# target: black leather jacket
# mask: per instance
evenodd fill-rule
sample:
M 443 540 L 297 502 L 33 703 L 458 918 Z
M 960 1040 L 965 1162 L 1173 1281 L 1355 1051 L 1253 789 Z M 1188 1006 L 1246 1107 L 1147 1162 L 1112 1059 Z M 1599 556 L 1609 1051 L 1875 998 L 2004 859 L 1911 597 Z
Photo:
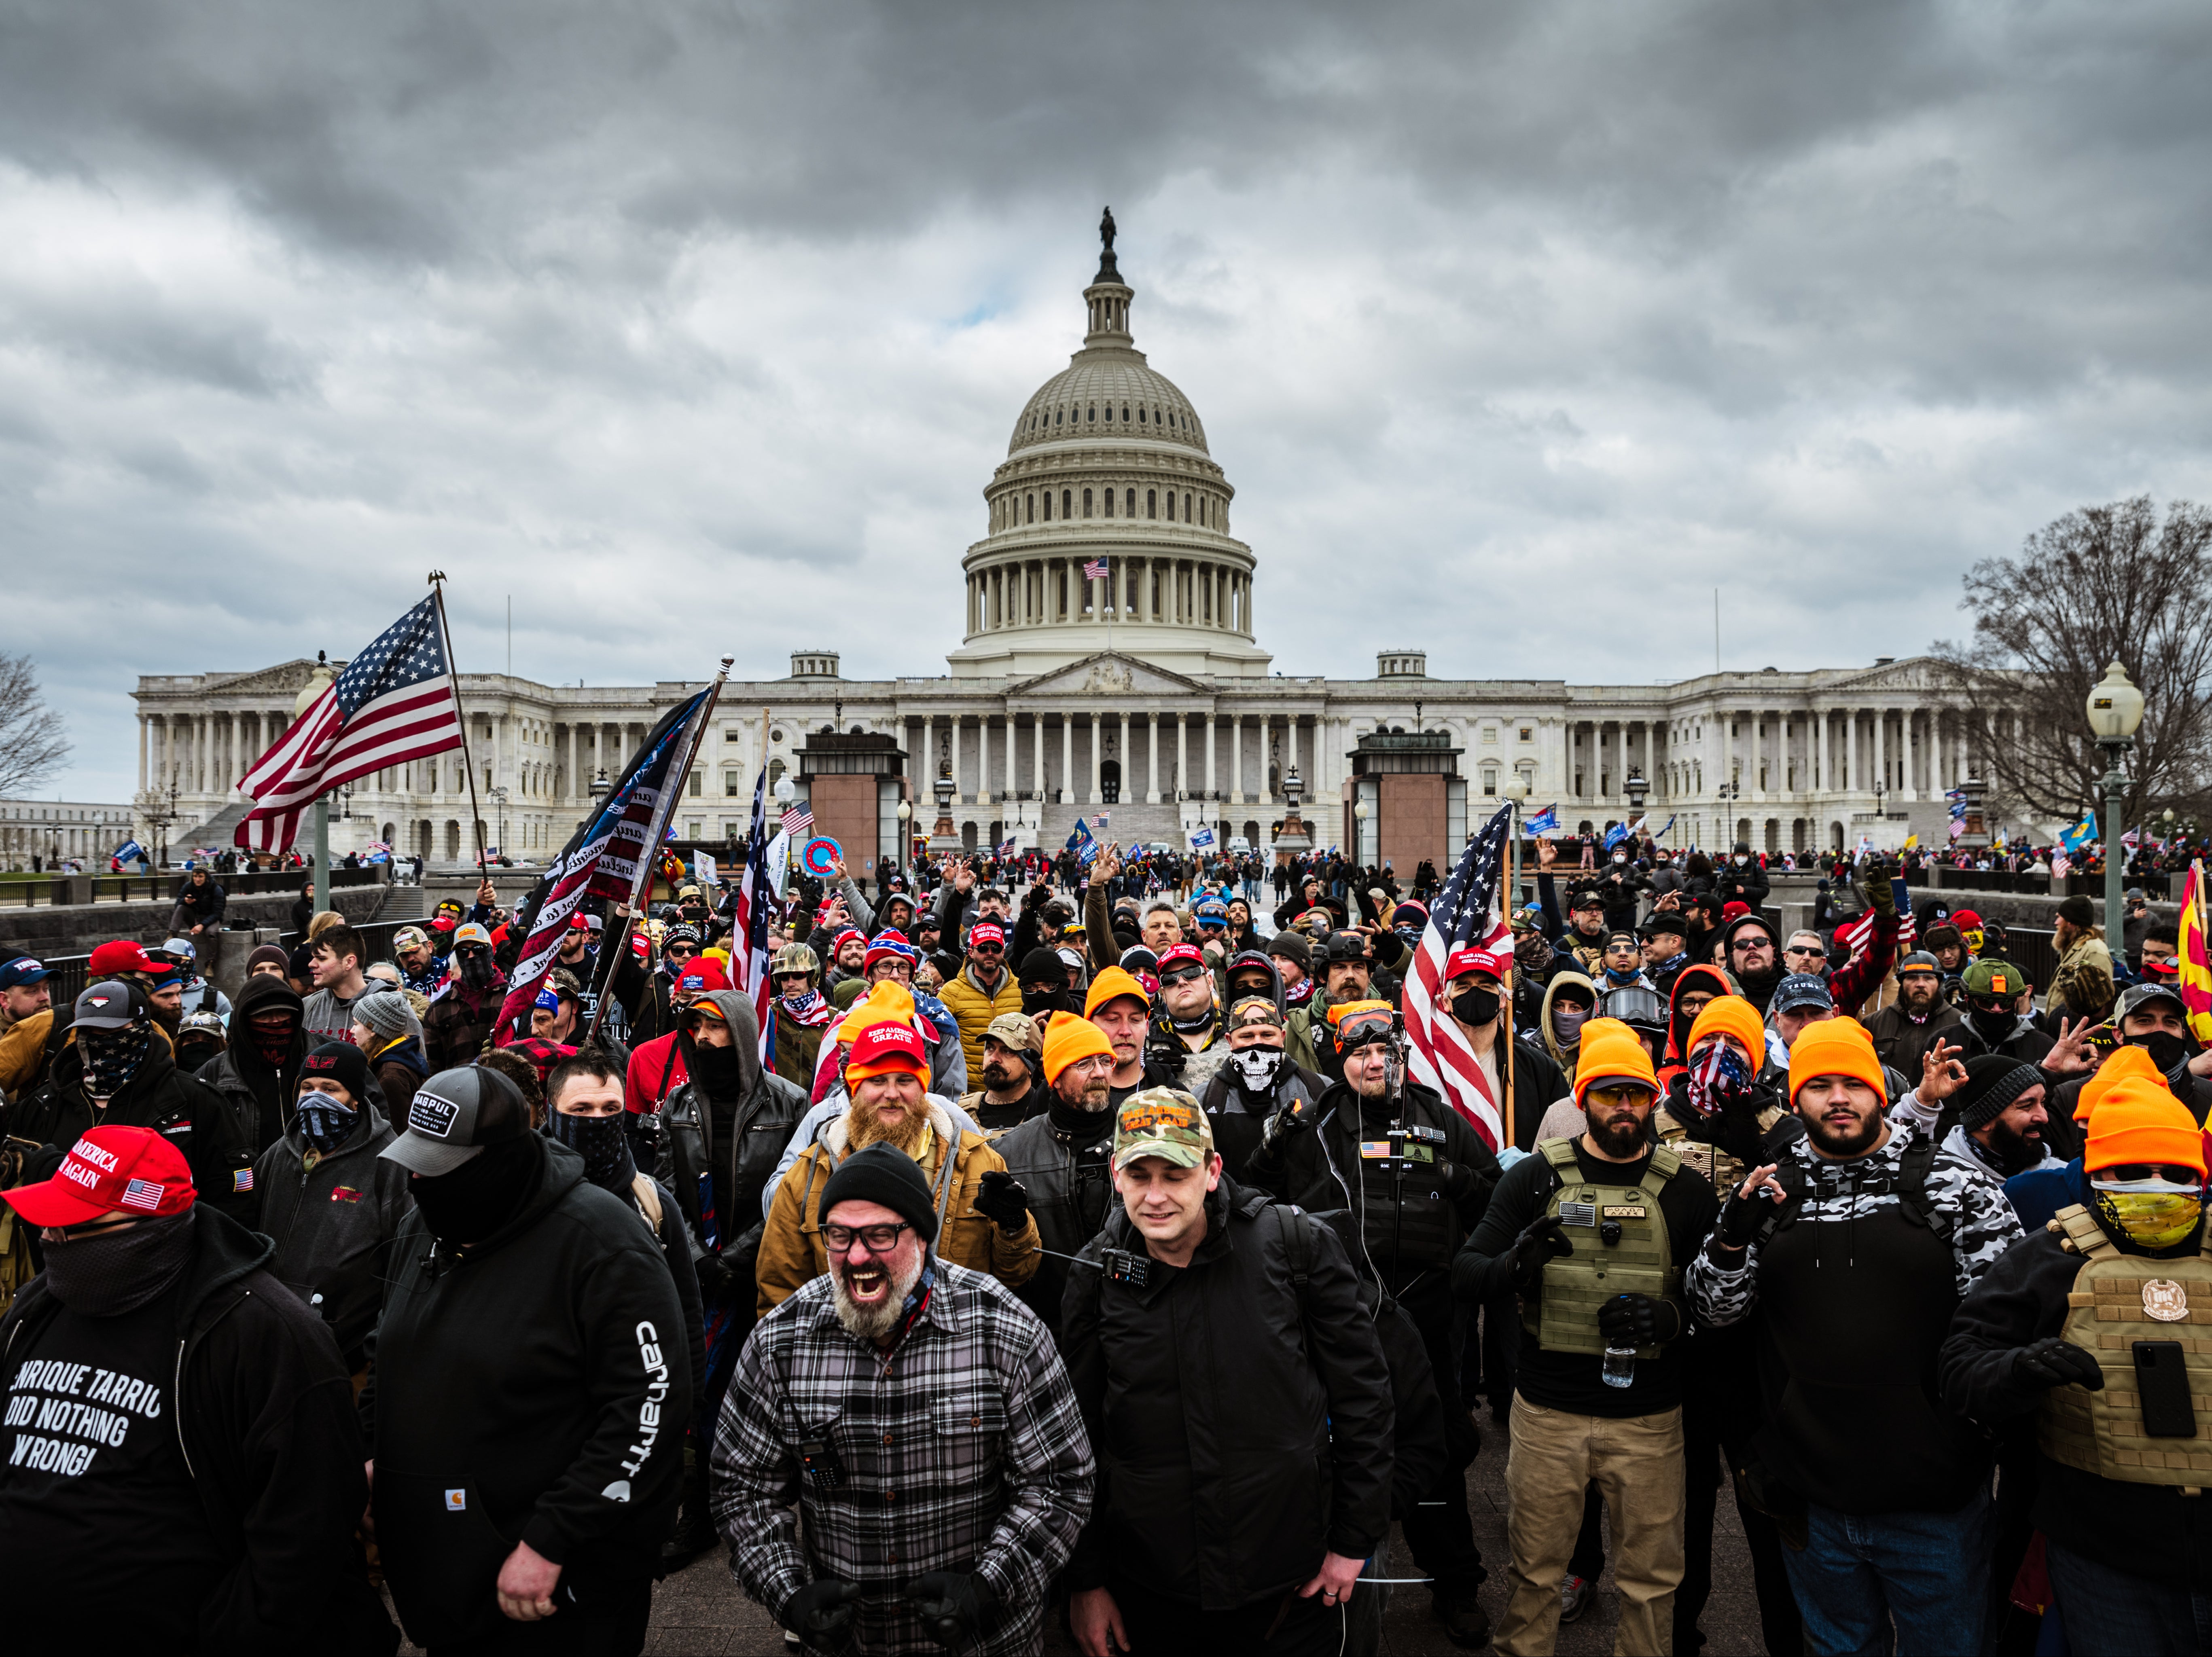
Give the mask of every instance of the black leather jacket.
M 1071 1264 L 1058 1256 L 1075 1254 L 1095 1236 L 1117 1205 L 1110 1178 L 1111 1128 L 1087 1144 L 1079 1144 L 1047 1114 L 1031 1117 L 992 1142 L 1009 1172 L 1024 1188 L 1045 1253 L 1035 1277 L 1018 1293 L 1057 1337 L 1062 1298 Z

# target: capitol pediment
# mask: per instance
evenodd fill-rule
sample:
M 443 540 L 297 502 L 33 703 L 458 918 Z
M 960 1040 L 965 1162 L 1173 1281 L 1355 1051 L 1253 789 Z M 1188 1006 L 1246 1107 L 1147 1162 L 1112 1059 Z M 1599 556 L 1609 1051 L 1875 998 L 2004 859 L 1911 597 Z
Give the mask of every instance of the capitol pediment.
M 318 664 L 302 658 L 275 666 L 229 677 L 210 676 L 206 689 L 210 693 L 234 694 L 295 694 L 307 684 Z M 333 670 L 343 668 L 343 663 L 330 664 Z
M 1935 659 L 1925 655 L 1875 665 L 1869 669 L 1840 677 L 1823 688 L 1828 690 L 1884 691 L 1920 695 L 1942 687 Z
M 1199 681 L 1115 652 L 1099 652 L 1008 687 L 1008 698 L 1085 697 L 1212 696 L 1211 688 Z

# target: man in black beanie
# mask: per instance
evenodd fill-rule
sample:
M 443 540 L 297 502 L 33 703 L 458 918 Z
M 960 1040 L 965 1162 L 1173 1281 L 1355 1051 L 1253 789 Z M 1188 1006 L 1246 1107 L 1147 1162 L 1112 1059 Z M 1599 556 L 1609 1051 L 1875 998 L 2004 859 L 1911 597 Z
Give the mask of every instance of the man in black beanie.
M 876 1656 L 944 1646 L 971 1657 L 1012 1657 L 1039 1649 L 1048 1583 L 1069 1556 L 1091 1504 L 1094 1465 L 1073 1390 L 1048 1332 L 1024 1304 L 994 1278 L 936 1258 L 933 1194 L 914 1158 L 881 1142 L 851 1152 L 828 1179 L 819 1209 L 830 1266 L 769 1311 L 739 1354 L 715 1433 L 712 1465 L 716 1519 L 744 1589 L 811 1647 Z
M 432 1649 L 584 1650 L 619 1657 L 642 1650 L 656 1565 L 677 1505 L 692 1381 L 686 1320 L 659 1244 L 630 1207 L 589 1181 L 579 1153 L 532 1130 L 529 1107 L 517 1087 L 497 1071 L 467 1065 L 429 1077 L 410 1103 L 404 1131 L 380 1154 L 409 1170 L 416 1206 L 399 1229 L 359 1409 L 372 1449 L 372 1510 L 387 1581 L 410 1640 Z M 558 1629 L 522 1629 L 550 1618 Z
M 2008 1056 L 1985 1053 L 1964 1060 L 1966 1077 L 1951 1101 L 1958 1117 L 1942 1147 L 2002 1181 L 2039 1167 L 2063 1167 L 2064 1161 L 2045 1140 L 2051 1127 L 2044 1071 L 2034 1065 Z M 1957 1050 L 1938 1041 L 1933 1053 L 1939 1059 L 1955 1055 Z
M 1043 948 L 1032 949 L 1022 960 L 1018 974 L 1021 995 L 1021 1012 L 1035 1019 L 1042 1013 L 1076 1011 L 1076 1005 L 1070 993 L 1066 964 L 1054 950 Z

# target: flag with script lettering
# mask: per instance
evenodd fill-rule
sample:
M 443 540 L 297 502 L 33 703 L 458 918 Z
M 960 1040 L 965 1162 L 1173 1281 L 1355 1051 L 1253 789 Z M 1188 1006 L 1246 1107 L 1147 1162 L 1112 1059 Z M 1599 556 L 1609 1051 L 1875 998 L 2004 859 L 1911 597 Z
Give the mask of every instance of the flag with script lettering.
M 1402 992 L 1404 1019 L 1410 1047 L 1407 1068 L 1414 1079 L 1437 1091 L 1493 1149 L 1511 1143 L 1504 1116 L 1505 1101 L 1492 1087 L 1464 1032 L 1443 1006 L 1443 968 L 1451 953 L 1466 946 L 1510 952 L 1510 929 L 1501 908 L 1503 861 L 1510 829 L 1511 806 L 1502 807 L 1468 843 L 1454 872 L 1432 906 Z M 1494 1054 L 1503 1084 L 1510 1086 L 1510 1036 L 1502 1024 Z
M 760 1055 L 764 1062 L 773 1059 L 774 1021 L 769 1008 L 774 989 L 770 972 L 772 924 L 778 904 L 768 853 L 770 836 L 767 826 L 768 774 L 764 766 L 757 778 L 749 830 L 747 862 L 736 896 L 729 946 L 732 988 L 748 993 L 755 1009 Z
M 447 640 L 434 595 L 417 604 L 357 655 L 247 771 L 239 786 L 256 803 L 234 831 L 234 844 L 264 852 L 283 851 L 297 839 L 301 816 L 316 798 L 343 784 L 380 769 L 459 748 L 463 743 Z

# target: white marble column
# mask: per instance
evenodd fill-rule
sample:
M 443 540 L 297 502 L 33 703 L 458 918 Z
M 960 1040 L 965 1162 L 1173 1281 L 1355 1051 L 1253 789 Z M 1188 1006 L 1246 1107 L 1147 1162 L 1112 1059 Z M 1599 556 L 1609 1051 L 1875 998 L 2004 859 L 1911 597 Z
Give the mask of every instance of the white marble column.
M 1103 802 L 1103 782 L 1101 768 L 1103 761 L 1103 718 L 1094 711 L 1091 719 L 1090 802 L 1095 804 Z
M 1002 801 L 1011 799 L 1018 791 L 1017 767 L 1018 730 L 1014 713 L 1010 710 L 1006 714 L 1004 778 L 1000 798 Z
M 1146 804 L 1158 804 L 1161 799 L 1158 759 L 1160 728 L 1159 715 L 1156 713 L 1146 713 L 1139 716 L 1146 733 L 1147 757 L 1147 784 Z
M 1080 792 L 1076 785 L 1073 757 L 1073 719 L 1070 713 L 1063 713 L 1061 716 L 1062 742 L 1062 765 L 1060 789 L 1067 803 L 1075 803 L 1080 799 Z
M 1176 763 L 1175 775 L 1177 792 L 1191 792 L 1188 754 L 1188 716 L 1179 713 L 1176 715 Z
M 1888 713 L 1887 709 L 1876 709 L 1874 716 L 1872 763 L 1875 775 L 1883 785 L 1886 790 L 1889 788 L 1886 742 L 1886 727 Z
M 1231 794 L 1236 803 L 1243 804 L 1246 799 L 1242 771 L 1242 756 L 1243 722 L 1240 713 L 1231 717 L 1230 726 L 1231 738 Z
M 1204 791 L 1210 795 L 1217 789 L 1215 754 L 1218 715 L 1210 712 L 1199 714 L 1200 740 L 1205 750 L 1205 778 Z

